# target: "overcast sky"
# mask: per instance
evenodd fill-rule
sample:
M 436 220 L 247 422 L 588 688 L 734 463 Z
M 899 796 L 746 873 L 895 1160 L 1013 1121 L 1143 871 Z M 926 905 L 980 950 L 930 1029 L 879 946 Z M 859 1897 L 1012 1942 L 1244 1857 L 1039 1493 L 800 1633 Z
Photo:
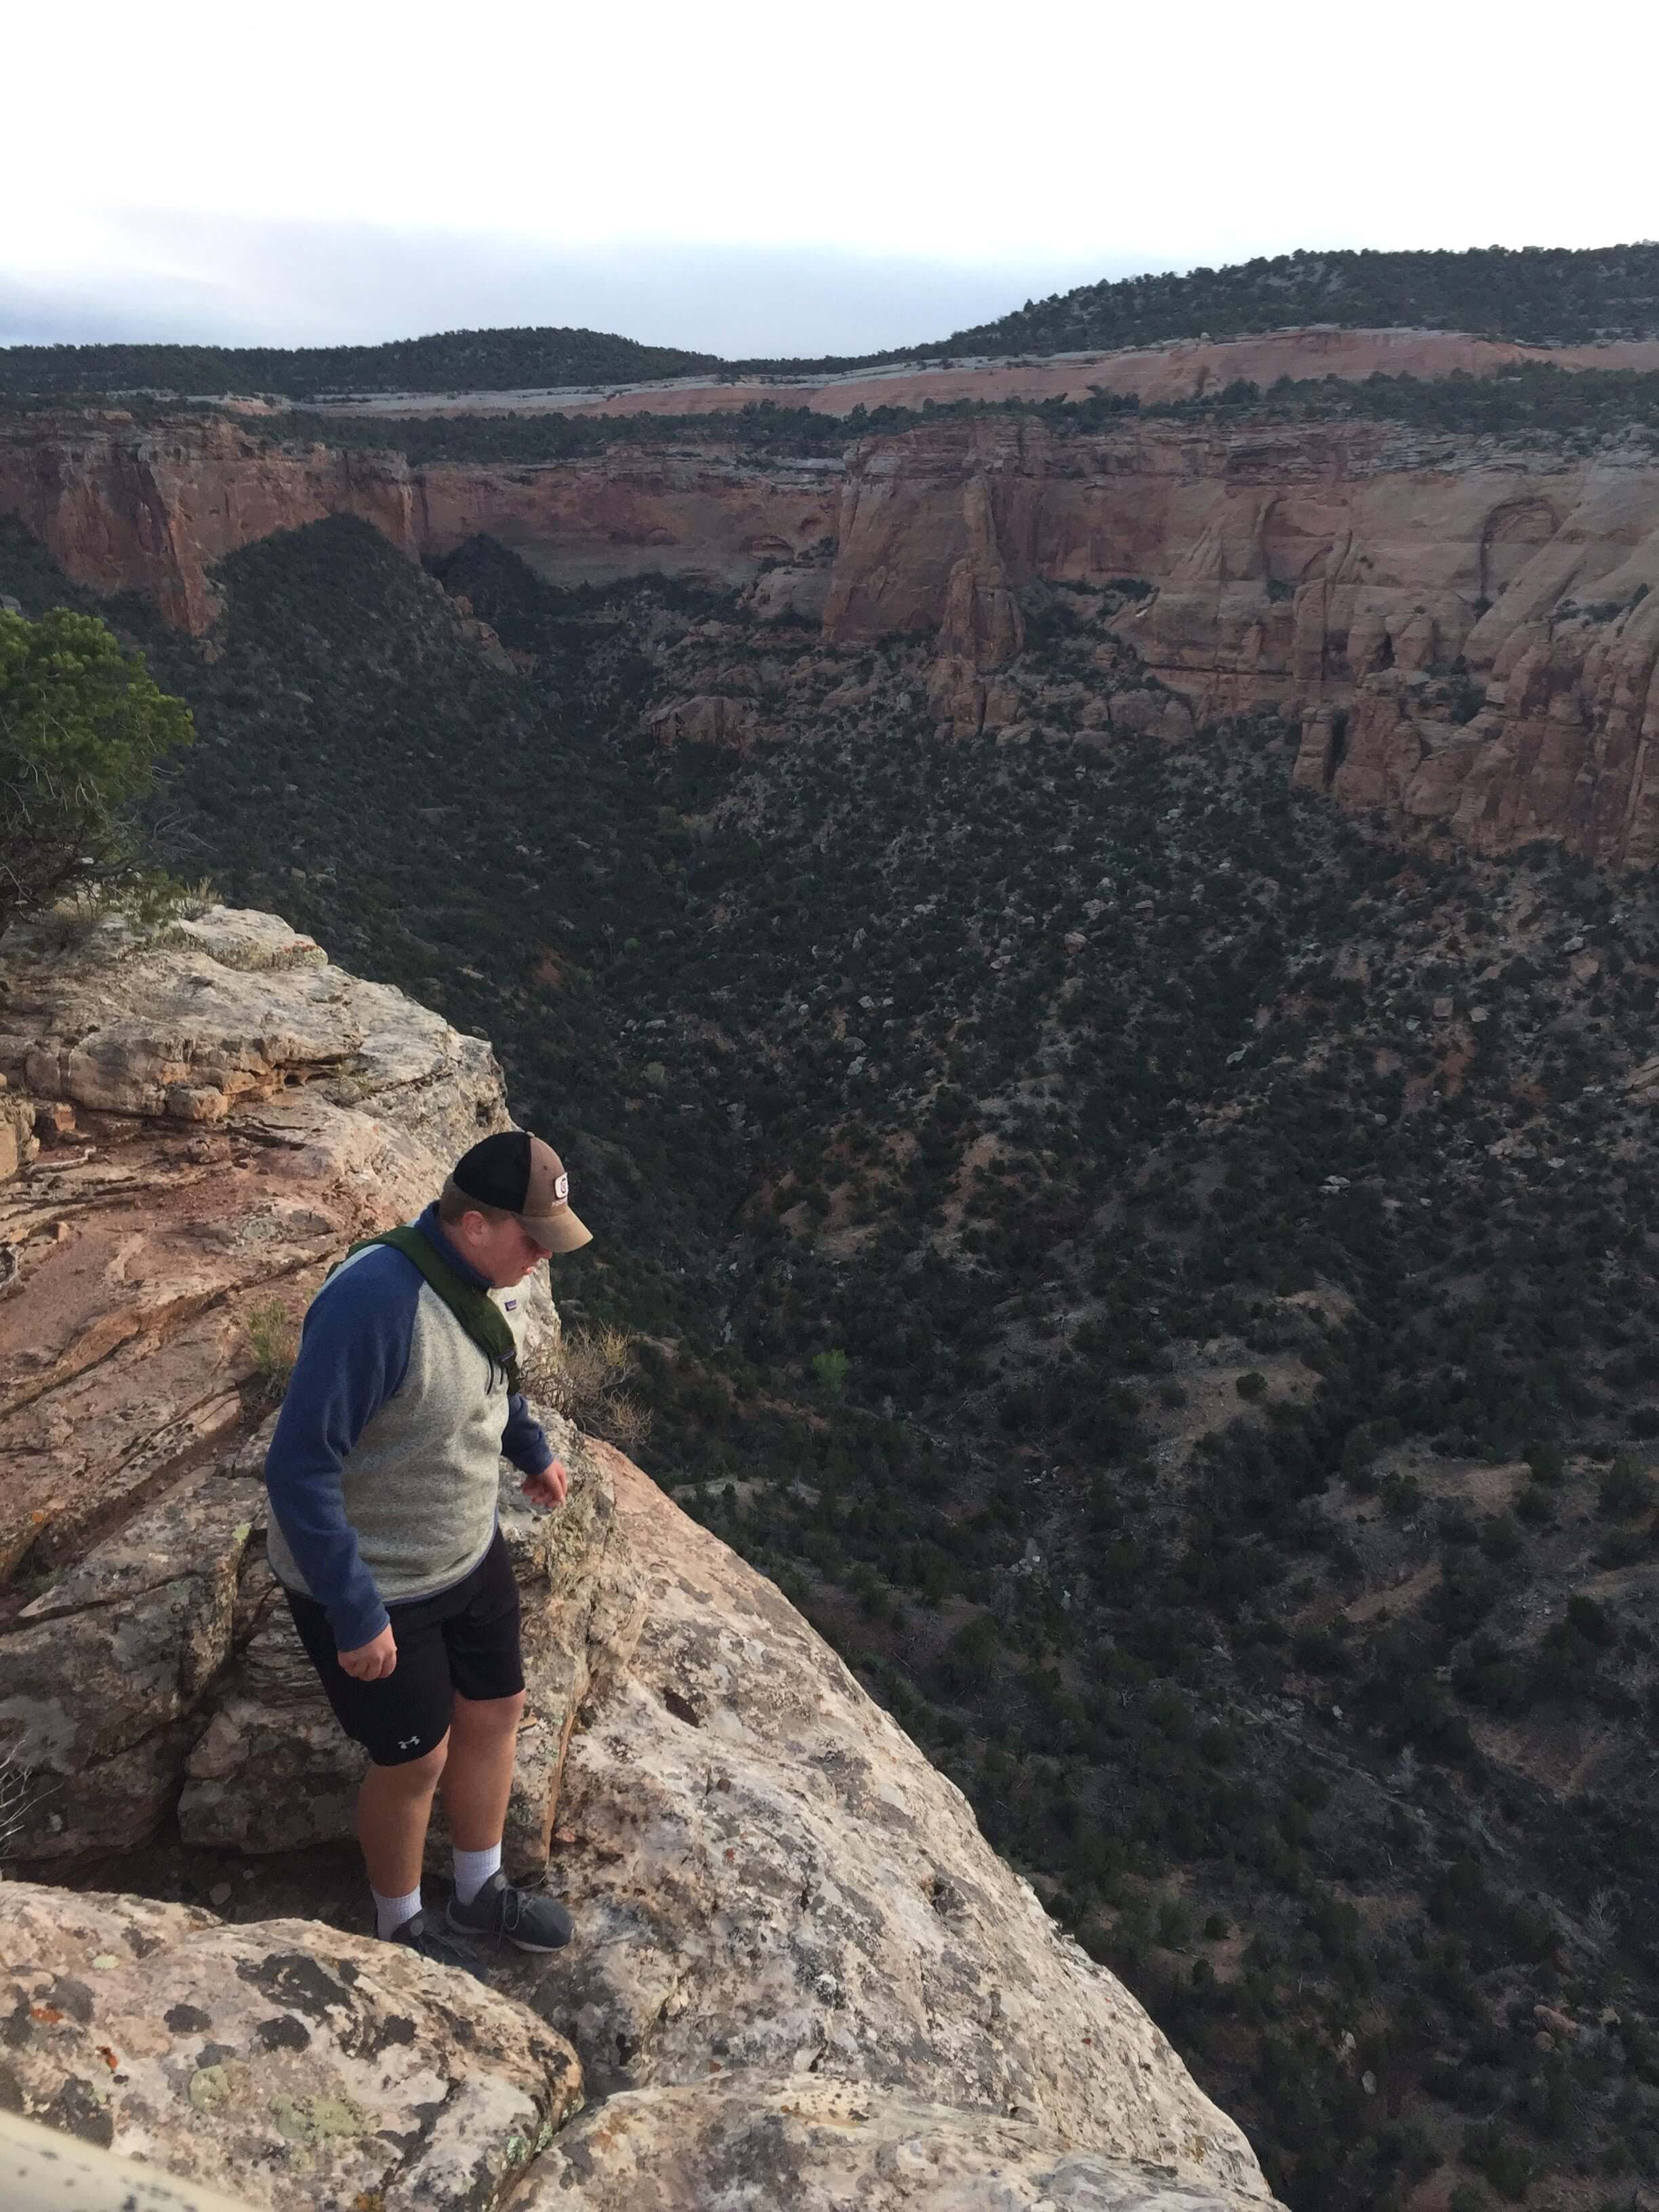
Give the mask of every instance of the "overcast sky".
M 495 324 L 578 324 L 731 355 L 862 350 L 931 337 L 1097 277 L 1233 260 L 1303 246 L 1592 245 L 1659 235 L 1659 167 L 1652 154 L 1656 10 L 1623 15 L 1616 40 L 1584 34 L 1571 12 L 1522 0 L 1407 0 L 1335 9 L 1326 0 L 1193 0 L 1165 9 L 1091 0 L 1036 9 L 875 0 L 805 8 L 778 0 L 700 0 L 574 9 L 519 0 L 480 8 L 314 0 L 261 7 L 84 0 L 73 10 L 14 10 L 5 31 L 6 115 L 0 146 L 0 342 L 147 337 L 314 344 Z

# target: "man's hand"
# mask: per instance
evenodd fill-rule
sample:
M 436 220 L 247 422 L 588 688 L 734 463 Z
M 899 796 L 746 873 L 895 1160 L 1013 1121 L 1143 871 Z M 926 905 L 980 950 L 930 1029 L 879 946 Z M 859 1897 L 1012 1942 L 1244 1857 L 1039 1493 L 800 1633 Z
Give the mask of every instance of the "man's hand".
M 532 1504 L 546 1507 L 556 1507 L 562 1504 L 568 1493 L 568 1472 L 562 1462 L 556 1459 L 544 1470 L 526 1477 L 521 1486 L 522 1492 Z
M 360 1680 L 373 1681 L 390 1675 L 396 1667 L 397 1653 L 393 1632 L 389 1623 L 377 1637 L 364 1645 L 337 1653 L 339 1664 L 348 1674 Z

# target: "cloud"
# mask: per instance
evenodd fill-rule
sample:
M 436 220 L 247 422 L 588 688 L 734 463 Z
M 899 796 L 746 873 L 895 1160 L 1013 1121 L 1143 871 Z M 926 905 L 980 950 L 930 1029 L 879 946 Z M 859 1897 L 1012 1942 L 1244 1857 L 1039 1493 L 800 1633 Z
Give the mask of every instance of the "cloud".
M 63 264 L 0 277 L 0 343 L 136 340 L 279 345 L 366 343 L 447 329 L 547 325 L 583 326 L 730 356 L 865 352 L 942 337 L 1041 295 L 1141 265 L 1130 256 L 1109 270 L 1095 260 L 970 263 L 833 249 L 647 243 L 565 248 L 510 236 L 142 211 L 108 212 L 64 250 Z

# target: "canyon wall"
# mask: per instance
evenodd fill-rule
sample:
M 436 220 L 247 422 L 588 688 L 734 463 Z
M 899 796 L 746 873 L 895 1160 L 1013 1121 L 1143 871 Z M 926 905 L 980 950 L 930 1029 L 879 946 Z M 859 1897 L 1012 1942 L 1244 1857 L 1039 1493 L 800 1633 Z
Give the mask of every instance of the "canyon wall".
M 479 530 L 496 535 L 554 583 L 606 582 L 646 570 L 689 574 L 721 586 L 751 581 L 765 561 L 799 556 L 830 535 L 839 496 L 840 463 L 813 460 L 763 471 L 715 447 L 681 455 L 621 450 L 593 459 L 526 465 L 410 465 L 398 453 L 276 443 L 237 422 L 215 416 L 183 417 L 162 428 L 140 427 L 118 411 L 37 416 L 0 436 L 0 512 L 15 514 L 72 578 L 101 590 L 138 589 L 155 598 L 172 623 L 197 635 L 206 631 L 220 610 L 209 571 L 223 556 L 269 535 L 343 513 L 369 521 L 412 558 L 447 553 Z
M 441 555 L 482 531 L 513 547 L 536 572 L 555 585 L 605 584 L 638 573 L 669 573 L 723 586 L 750 583 L 767 562 L 791 561 L 828 544 L 835 527 L 841 489 L 840 461 L 810 459 L 761 468 L 716 447 L 680 454 L 622 448 L 590 459 L 523 467 L 432 463 L 413 472 L 416 538 L 422 555 Z
M 1596 860 L 1649 863 L 1659 854 L 1649 740 L 1659 732 L 1659 464 L 1645 446 L 1583 459 L 1360 422 L 1218 427 L 1135 420 L 1082 437 L 1028 422 L 980 419 L 863 441 L 849 456 L 823 629 L 837 643 L 920 632 L 985 670 L 1014 649 L 1011 627 L 963 618 L 1035 583 L 1100 586 L 1130 577 L 1154 588 L 1116 623 L 1154 675 L 1206 716 L 1267 704 L 1302 719 L 1304 736 L 1296 780 L 1355 810 L 1383 810 L 1401 828 L 1437 822 L 1476 848 L 1494 853 L 1549 836 Z
M 138 589 L 155 598 L 172 623 L 198 635 L 210 626 L 218 605 L 206 572 L 213 562 L 259 538 L 337 514 L 356 514 L 374 525 L 404 550 L 416 550 L 407 464 L 395 453 L 361 454 L 325 446 L 279 447 L 224 418 L 193 416 L 158 429 L 140 429 L 118 411 L 29 417 L 0 438 L 0 512 L 15 514 L 72 578 L 101 590 Z
M 758 582 L 757 612 L 823 615 L 825 640 L 845 647 L 899 633 L 935 638 L 956 697 L 1021 648 L 1021 593 L 1034 585 L 1103 586 L 1132 578 L 1152 588 L 1116 625 L 1153 674 L 1203 717 L 1269 704 L 1302 722 L 1297 782 L 1407 830 L 1433 825 L 1488 853 L 1551 836 L 1598 860 L 1649 864 L 1659 854 L 1649 744 L 1659 725 L 1659 463 L 1644 442 L 1583 455 L 1364 422 L 1212 424 L 1133 417 L 1086 435 L 1012 416 L 935 422 L 851 444 L 845 458 L 757 462 L 719 441 L 668 452 L 624 447 L 570 462 L 410 465 L 400 455 L 270 444 L 241 425 L 210 417 L 144 429 L 115 414 L 35 417 L 0 440 L 0 499 L 80 581 L 149 590 L 177 623 L 201 633 L 215 618 L 212 564 L 242 544 L 335 513 L 363 516 L 413 557 L 443 554 L 481 530 L 501 538 L 550 581 L 574 585 L 660 569 L 727 586 Z M 998 712 L 981 684 L 980 716 Z

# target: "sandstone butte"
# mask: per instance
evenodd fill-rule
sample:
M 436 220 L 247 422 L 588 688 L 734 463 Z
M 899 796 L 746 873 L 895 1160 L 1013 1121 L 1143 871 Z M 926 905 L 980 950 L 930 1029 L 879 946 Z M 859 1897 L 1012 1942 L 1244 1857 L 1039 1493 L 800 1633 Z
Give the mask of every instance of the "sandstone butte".
M 1269 704 L 1300 723 L 1297 782 L 1401 834 L 1430 830 L 1493 854 L 1545 836 L 1601 862 L 1650 865 L 1657 855 L 1651 738 L 1659 726 L 1659 462 L 1638 442 L 1580 456 L 1560 447 L 1431 434 L 1375 422 L 1222 424 L 1132 419 L 1085 434 L 1014 417 L 945 422 L 850 441 L 843 458 L 759 462 L 714 437 L 663 450 L 623 445 L 599 455 L 537 465 L 408 462 L 398 454 L 273 443 L 240 421 L 198 416 L 142 429 L 118 415 L 33 416 L 0 436 L 0 511 L 15 514 L 79 581 L 148 590 L 182 627 L 204 632 L 216 616 L 213 563 L 257 538 L 342 512 L 365 518 L 412 557 L 443 555 L 480 530 L 501 538 L 553 582 L 602 581 L 654 568 L 748 586 L 760 616 L 807 615 L 837 647 L 902 633 L 935 641 L 948 726 L 994 725 L 1009 711 L 1005 688 L 983 680 L 1021 647 L 1020 592 L 1033 583 L 1102 584 L 1137 577 L 1152 590 L 1116 623 L 1155 680 L 1183 696 L 1196 718 Z
M 347 1838 L 357 1767 L 298 1656 L 264 1561 L 258 1346 L 353 1236 L 421 1203 L 458 1147 L 506 1118 L 491 1052 L 394 991 L 351 978 L 274 917 L 217 909 L 149 939 L 112 921 L 72 942 L 52 923 L 9 935 L 1 1022 L 0 1742 L 28 1787 L 9 1801 L 11 1878 L 0 1893 L 0 2108 L 258 2207 L 536 2208 L 830 2206 L 1234 2212 L 1273 2203 L 1243 2134 L 1203 2096 L 1139 2005 L 1049 1920 L 1032 1891 L 988 1848 L 968 1808 L 787 1602 L 612 1449 L 554 1422 L 574 1491 L 556 1516 L 528 1510 L 503 1468 L 502 1515 L 525 1602 L 530 1702 L 510 1814 L 508 1855 L 569 1900 L 581 1937 L 565 1954 L 500 1963 L 490 1988 L 308 1918 L 252 1917 L 263 1880 L 236 1887 L 240 1917 L 60 1881 L 93 1862 L 102 1876 L 169 1817 L 185 1842 L 272 1869 L 306 1846 Z

